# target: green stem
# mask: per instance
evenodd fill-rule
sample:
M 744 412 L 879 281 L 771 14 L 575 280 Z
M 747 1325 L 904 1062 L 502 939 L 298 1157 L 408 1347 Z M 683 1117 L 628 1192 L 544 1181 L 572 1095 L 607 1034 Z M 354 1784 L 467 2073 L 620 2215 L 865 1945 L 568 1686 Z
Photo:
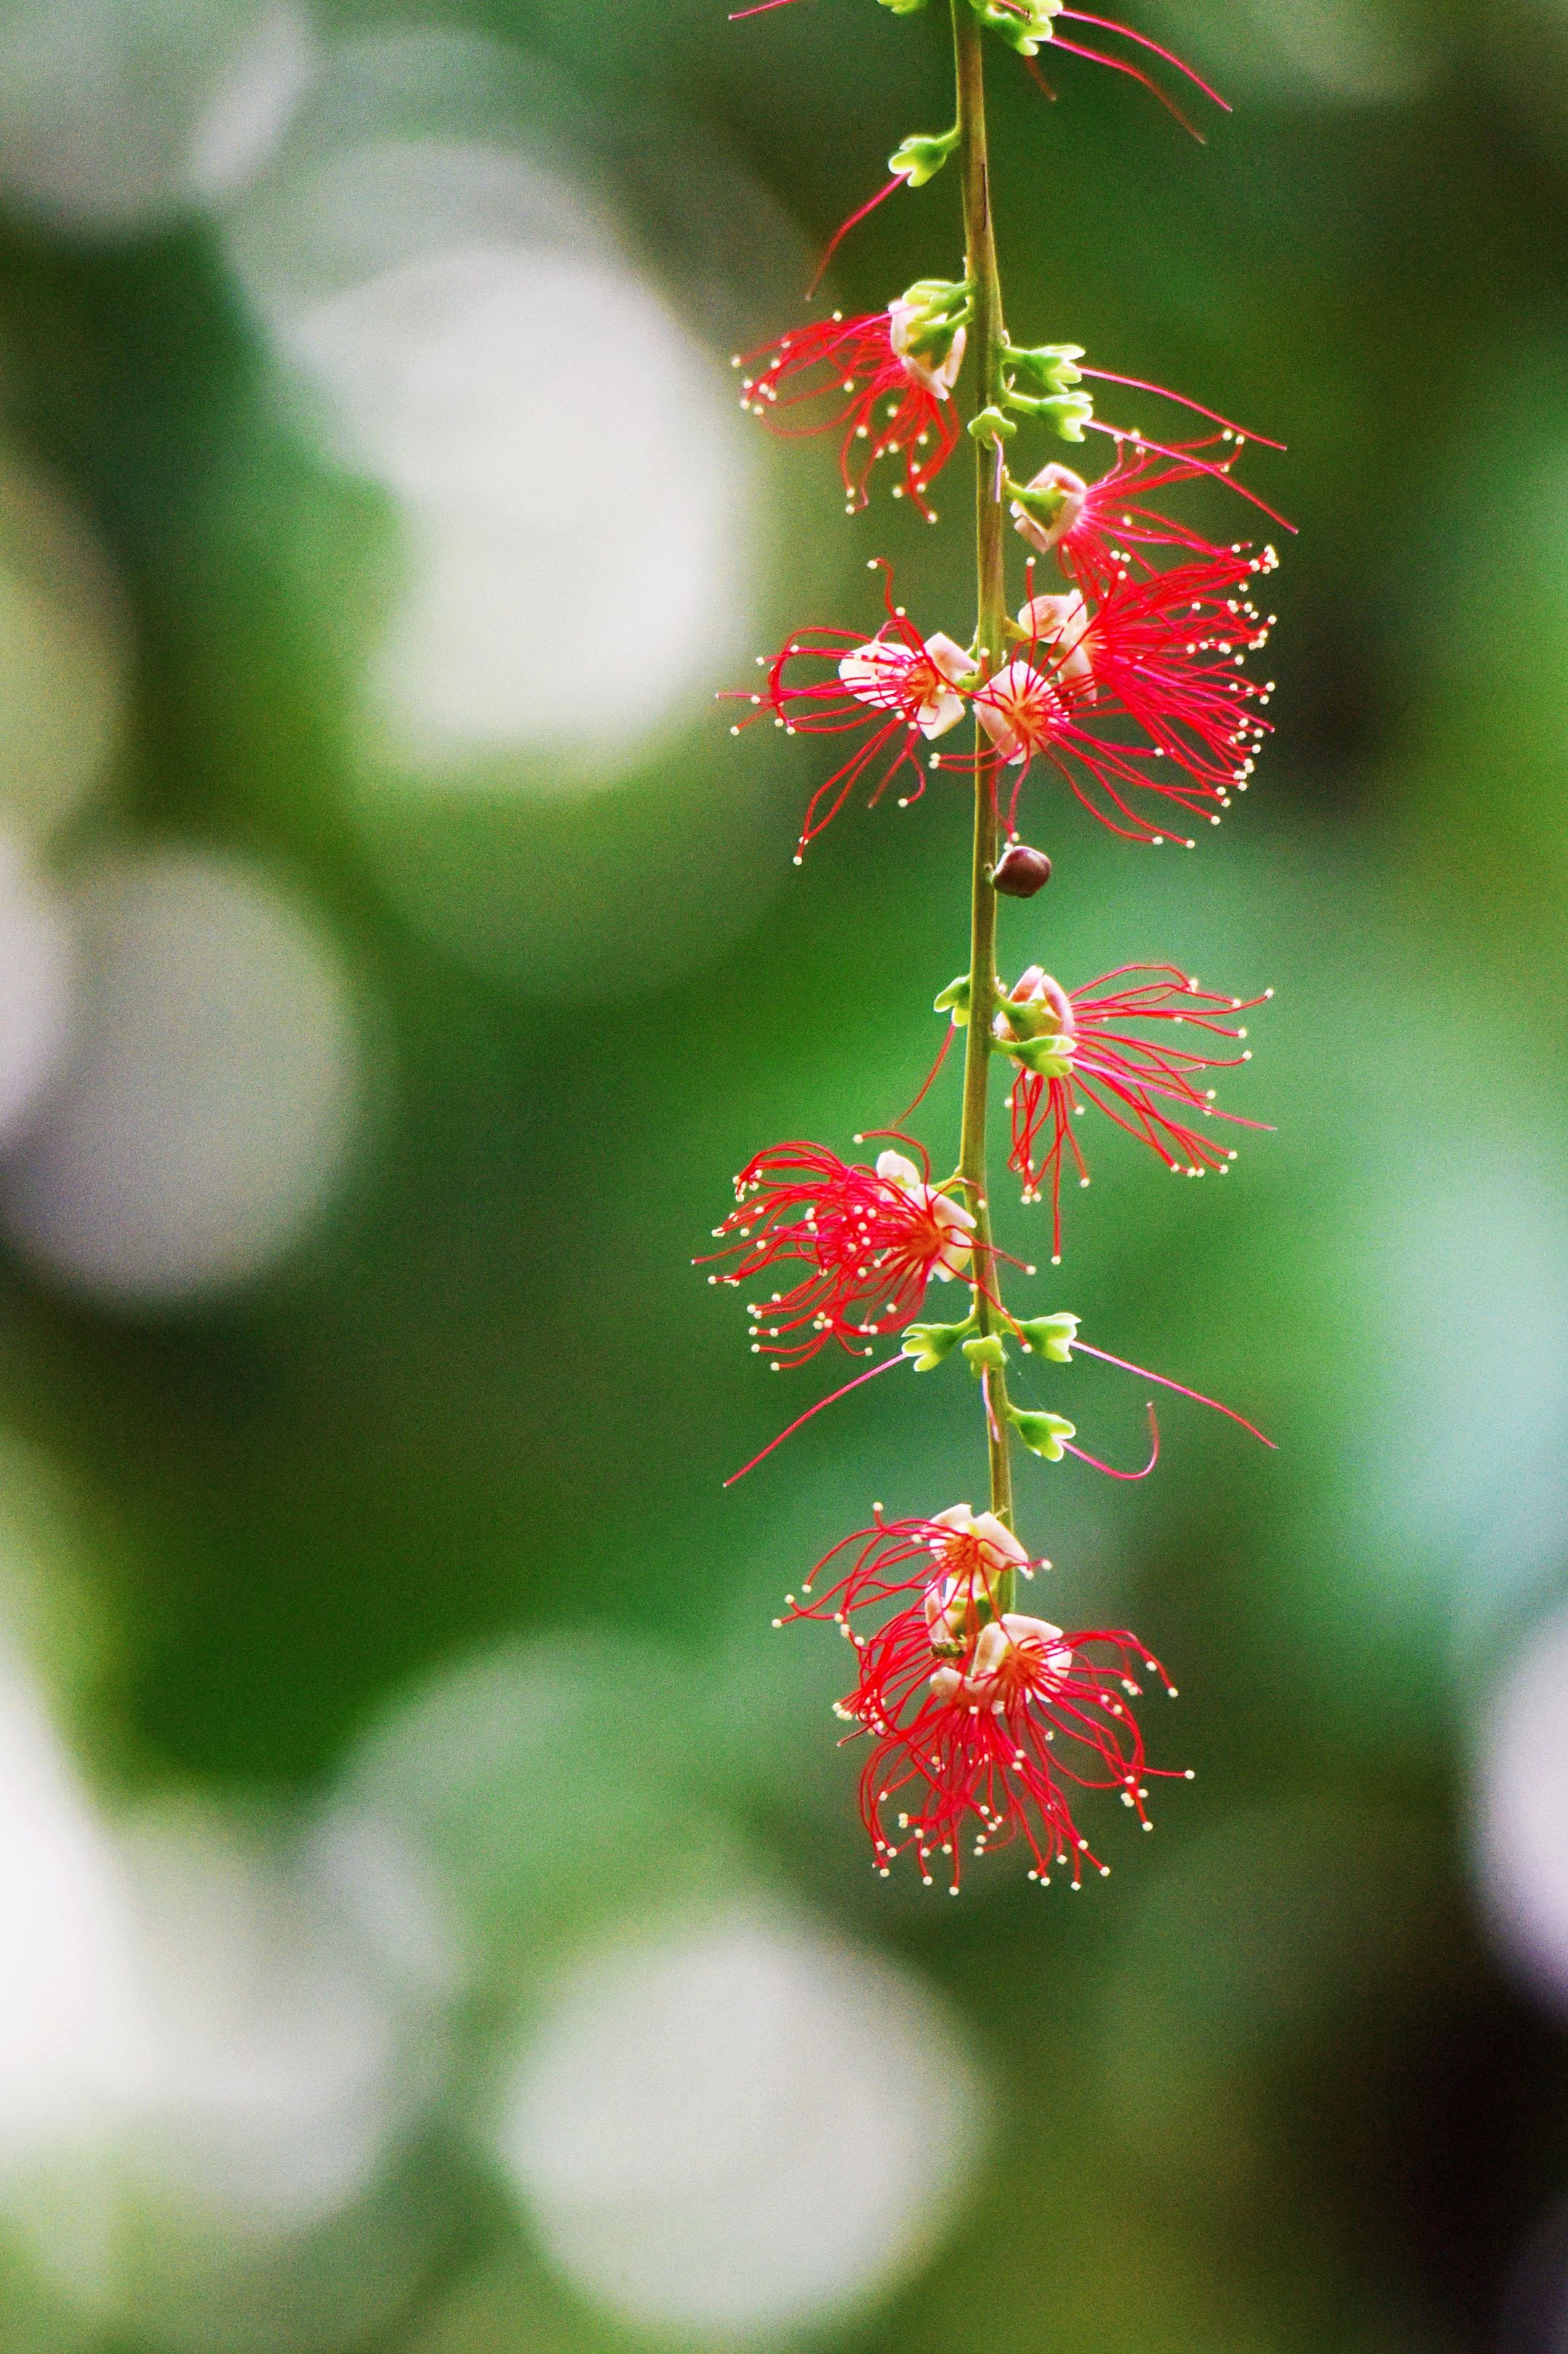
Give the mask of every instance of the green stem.
M 977 723 L 977 761 L 971 890 L 970 1014 L 967 1031 L 960 1170 L 977 1223 L 973 1254 L 975 1318 L 982 1333 L 991 1331 L 995 1313 L 986 1294 L 1000 1298 L 987 1182 L 987 1138 L 992 1023 L 999 991 L 995 968 L 997 903 L 990 877 L 997 859 L 999 831 L 987 739 Z M 999 404 L 1005 334 L 991 199 L 985 115 L 983 33 L 969 0 L 951 0 L 957 72 L 968 277 L 975 287 L 971 349 L 979 388 L 977 408 Z M 1006 608 L 1003 517 L 995 449 L 977 440 L 978 641 L 982 667 L 989 675 L 1003 656 Z M 1005 1373 L 998 1369 L 985 1382 L 991 1509 L 1010 1528 L 1012 1524 L 1012 1485 Z

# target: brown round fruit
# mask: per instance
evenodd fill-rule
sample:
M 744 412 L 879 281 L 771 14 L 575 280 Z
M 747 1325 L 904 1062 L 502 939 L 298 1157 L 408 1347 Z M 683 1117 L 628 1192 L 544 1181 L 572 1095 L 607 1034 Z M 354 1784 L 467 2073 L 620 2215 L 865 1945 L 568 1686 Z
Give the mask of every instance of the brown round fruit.
M 1010 844 L 993 870 L 991 880 L 993 888 L 1002 895 L 1022 898 L 1032 897 L 1050 881 L 1052 874 L 1051 861 L 1044 854 L 1021 843 Z

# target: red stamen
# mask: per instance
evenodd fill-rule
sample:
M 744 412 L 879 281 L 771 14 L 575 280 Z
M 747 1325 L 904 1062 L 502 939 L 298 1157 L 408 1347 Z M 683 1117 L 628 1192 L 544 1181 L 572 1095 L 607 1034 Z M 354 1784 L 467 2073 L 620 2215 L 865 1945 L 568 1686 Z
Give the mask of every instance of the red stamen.
M 1133 1472 L 1119 1470 L 1107 1464 L 1069 1442 L 1063 1442 L 1065 1450 L 1107 1476 L 1121 1481 L 1135 1482 L 1147 1478 L 1156 1467 L 1160 1454 L 1160 1440 L 1159 1428 L 1154 1408 L 1150 1402 L 1148 1410 L 1152 1443 L 1150 1459 L 1141 1470 Z
M 1153 1380 L 1159 1384 L 1213 1409 L 1238 1424 L 1271 1450 L 1277 1451 L 1277 1445 L 1243 1416 L 1216 1400 L 1151 1371 L 1121 1359 L 1075 1338 L 1069 1346 L 1143 1378 Z
M 949 1022 L 940 1048 L 922 1087 L 916 1096 L 899 1117 L 900 1125 L 909 1118 L 924 1100 L 939 1075 L 957 1033 L 954 1025 Z
M 1234 111 L 1229 102 L 1179 56 L 1148 37 L 1124 25 L 1071 9 L 1064 9 L 1060 12 L 1065 19 L 1084 24 L 1121 36 L 1158 56 L 1180 72 L 1225 112 Z M 773 0 L 773 5 L 779 5 L 779 0 Z
M 1190 135 L 1200 144 L 1207 145 L 1205 137 L 1152 77 L 1133 65 L 1064 40 L 1058 36 L 1054 41 L 1053 48 L 1121 72 L 1141 84 Z
M 1099 368 L 1086 367 L 1080 372 L 1086 376 L 1142 391 L 1179 405 L 1248 441 L 1254 441 L 1276 451 L 1284 451 L 1287 445 L 1259 434 L 1249 432 L 1224 416 L 1167 387 Z
M 856 1377 L 824 1399 L 819 1401 L 801 1415 L 747 1464 L 722 1483 L 726 1490 L 769 1456 L 809 1420 L 842 1397 L 899 1363 L 909 1362 L 900 1353 Z
M 906 185 L 905 175 L 894 175 L 886 185 L 865 204 L 841 224 L 823 252 L 815 273 L 806 292 L 806 300 L 810 301 L 815 294 L 836 250 L 848 234 L 894 193 Z

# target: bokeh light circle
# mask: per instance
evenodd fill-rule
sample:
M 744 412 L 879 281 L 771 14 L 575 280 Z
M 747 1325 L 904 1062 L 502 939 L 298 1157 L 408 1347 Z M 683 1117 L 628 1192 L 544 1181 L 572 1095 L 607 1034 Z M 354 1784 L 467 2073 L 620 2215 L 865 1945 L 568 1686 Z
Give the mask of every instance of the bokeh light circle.
M 8 451 L 0 450 L 0 818 L 30 837 L 41 836 L 77 814 L 101 783 L 120 741 L 124 712 L 127 657 L 122 603 L 108 564 L 91 532 L 47 474 Z
M 705 2342 L 751 2342 L 828 2319 L 890 2284 L 940 2237 L 979 2149 L 984 2105 L 971 2057 L 947 2010 L 913 1973 L 785 1911 L 753 1902 L 656 1929 L 585 1957 L 535 2023 L 504 2101 L 497 2137 L 500 2153 L 553 2260 L 582 2291 L 640 2326 L 702 2333 Z
M 307 18 L 292 0 L 0 0 L 0 190 L 58 228 L 98 237 L 154 229 L 192 206 L 228 195 L 259 167 L 277 140 L 309 79 L 313 48 Z
M 1487 1914 L 1500 1944 L 1521 1974 L 1557 2008 L 1568 2009 L 1568 1843 L 1563 1828 L 1568 1819 L 1568 1609 L 1565 1606 L 1537 1626 L 1498 1674 L 1482 1712 L 1477 1748 L 1473 1802 L 1476 1864 Z
M 284 1256 L 314 1223 L 342 1179 L 365 1095 L 360 1035 L 353 992 L 327 937 L 297 900 L 239 862 L 183 850 L 111 855 L 88 874 L 72 895 L 83 955 L 80 1007 L 70 1060 L 0 1182 L 0 1215 L 21 1249 L 46 1268 L 106 1301 L 161 1303 L 206 1295 L 253 1277 Z
M 528 749 L 530 790 L 608 783 L 646 737 L 696 696 L 745 624 L 751 478 L 722 358 L 702 350 L 560 161 L 561 128 L 529 130 L 526 83 L 514 52 L 465 36 L 381 36 L 343 44 L 270 177 L 229 219 L 226 249 L 238 283 L 313 402 L 330 448 L 395 501 L 402 530 L 401 587 L 366 673 L 366 718 L 376 757 L 436 780 L 505 781 L 504 755 Z

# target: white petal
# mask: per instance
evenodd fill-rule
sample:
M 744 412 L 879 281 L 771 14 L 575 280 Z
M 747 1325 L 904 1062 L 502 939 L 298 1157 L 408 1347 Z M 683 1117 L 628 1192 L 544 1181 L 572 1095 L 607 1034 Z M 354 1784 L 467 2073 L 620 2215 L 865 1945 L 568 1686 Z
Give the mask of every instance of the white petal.
M 951 683 L 956 684 L 974 672 L 975 664 L 969 653 L 944 632 L 938 632 L 925 642 L 925 650 L 938 672 Z
M 928 740 L 934 740 L 950 731 L 964 717 L 965 705 L 962 695 L 945 689 L 927 698 L 918 707 L 916 718 L 922 732 Z
M 972 1519 L 972 1532 L 984 1540 L 988 1546 L 1004 1561 L 1018 1565 L 1026 1565 L 1030 1560 L 1027 1551 L 1014 1535 L 997 1516 L 988 1511 Z
M 906 1157 L 889 1149 L 879 1155 L 875 1164 L 875 1174 L 885 1182 L 911 1191 L 924 1191 L 923 1182 L 916 1166 Z
M 902 702 L 908 668 L 914 658 L 906 647 L 875 639 L 842 656 L 839 665 L 839 677 L 853 696 L 874 708 L 896 710 Z

